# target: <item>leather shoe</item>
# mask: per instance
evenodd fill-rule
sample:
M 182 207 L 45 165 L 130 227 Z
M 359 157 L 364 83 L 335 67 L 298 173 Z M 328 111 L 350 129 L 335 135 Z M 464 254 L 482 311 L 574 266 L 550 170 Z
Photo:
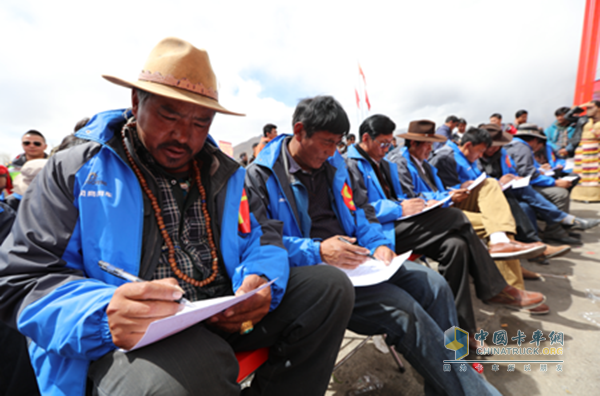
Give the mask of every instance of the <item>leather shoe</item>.
M 523 312 L 527 312 L 531 314 L 532 315 L 544 315 L 549 313 L 550 311 L 549 307 L 545 304 L 542 304 L 537 307 L 532 309 L 523 310 Z
M 571 247 L 566 245 L 556 246 L 547 245 L 546 249 L 543 254 L 546 258 L 551 259 L 549 258 L 559 257 L 564 255 L 571 251 Z
M 522 275 L 524 279 L 529 280 L 537 280 L 541 279 L 541 277 L 538 273 L 528 270 L 521 266 Z
M 507 243 L 499 243 L 491 245 L 489 249 L 490 256 L 495 260 L 518 259 L 524 259 L 536 257 L 542 254 L 546 248 L 544 244 L 539 242 L 527 243 L 523 243 L 515 241 L 511 241 Z
M 497 295 L 488 300 L 487 303 L 492 304 L 501 305 L 507 308 L 516 309 L 530 309 L 535 308 L 542 304 L 547 299 L 543 294 L 536 292 L 529 292 L 520 290 L 508 285 Z

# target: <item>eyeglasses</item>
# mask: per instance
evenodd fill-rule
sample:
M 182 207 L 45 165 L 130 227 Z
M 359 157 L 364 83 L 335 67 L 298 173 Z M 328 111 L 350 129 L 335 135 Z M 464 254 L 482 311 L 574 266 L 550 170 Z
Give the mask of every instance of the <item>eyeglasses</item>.
M 32 144 L 37 147 L 41 147 L 42 145 L 42 143 L 38 141 L 32 141 L 34 142 L 28 141 L 24 141 L 21 143 L 25 146 L 30 146 L 28 145 Z
M 392 145 L 392 142 L 380 142 L 375 139 L 372 139 L 377 143 L 379 143 L 379 147 L 382 148 L 387 148 Z

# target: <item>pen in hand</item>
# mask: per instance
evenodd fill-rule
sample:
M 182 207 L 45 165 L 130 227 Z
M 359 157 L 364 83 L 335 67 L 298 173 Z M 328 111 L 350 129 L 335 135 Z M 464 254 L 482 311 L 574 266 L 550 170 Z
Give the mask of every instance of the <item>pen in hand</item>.
M 380 261 L 379 260 L 371 254 L 364 254 L 358 253 L 356 254 L 364 255 L 374 260 Z M 339 240 L 347 244 L 352 245 L 354 245 L 343 237 L 338 237 Z
M 131 282 L 142 282 L 146 281 L 138 277 L 108 263 L 104 261 L 100 260 L 98 264 L 101 269 L 106 272 L 121 279 Z M 193 304 L 188 300 L 182 297 L 181 299 L 175 301 L 175 302 L 184 304 L 187 306 L 193 306 Z

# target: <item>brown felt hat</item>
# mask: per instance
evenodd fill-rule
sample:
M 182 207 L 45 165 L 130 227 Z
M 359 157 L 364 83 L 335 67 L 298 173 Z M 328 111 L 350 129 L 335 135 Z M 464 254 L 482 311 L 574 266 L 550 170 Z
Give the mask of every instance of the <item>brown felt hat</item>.
M 545 133 L 541 132 L 538 126 L 534 124 L 530 123 L 526 123 L 519 125 L 517 129 L 517 133 L 513 136 L 519 137 L 526 136 L 530 136 L 538 138 L 543 140 L 547 140 L 547 137 L 543 134 Z
M 483 124 L 478 127 L 487 131 L 490 135 L 492 139 L 492 146 L 503 146 L 507 144 L 512 141 L 513 137 L 509 132 L 503 132 L 501 127 L 495 124 Z
M 243 116 L 243 114 L 232 112 L 221 106 L 218 101 L 217 82 L 216 77 L 212 69 L 207 51 L 196 48 L 186 41 L 176 38 L 166 38 L 157 44 L 151 52 L 143 68 L 136 81 L 129 81 L 112 76 L 102 75 L 105 79 L 115 84 L 130 88 L 137 88 L 158 95 L 199 105 L 226 114 Z
M 399 134 L 396 136 L 409 140 L 417 141 L 436 142 L 446 142 L 447 138 L 441 135 L 435 133 L 435 123 L 429 120 L 419 120 L 415 121 L 411 121 L 409 124 L 408 131 L 405 133 Z

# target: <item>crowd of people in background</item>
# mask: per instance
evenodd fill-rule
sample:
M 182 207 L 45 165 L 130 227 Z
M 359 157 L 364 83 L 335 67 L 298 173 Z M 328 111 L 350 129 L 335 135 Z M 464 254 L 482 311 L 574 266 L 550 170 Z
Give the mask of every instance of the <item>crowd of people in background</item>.
M 555 110 L 556 121 L 545 130 L 529 122 L 527 110 L 516 111 L 514 123 L 503 123 L 499 112 L 469 127 L 465 119 L 450 114 L 438 128 L 432 120 L 411 120 L 405 133 L 396 134 L 396 123 L 381 113 L 366 118 L 352 135 L 347 113 L 332 96 L 318 96 L 300 101 L 292 116 L 292 134 L 278 134 L 276 125 L 267 123 L 251 154 L 241 153 L 237 162 L 226 157 L 211 141 L 193 140 L 206 135 L 215 112 L 238 115 L 205 98 L 217 87 L 206 53 L 173 37 L 158 44 L 162 52 L 188 50 L 192 58 L 165 57 L 153 62 L 187 62 L 181 80 L 205 79 L 198 96 L 181 100 L 181 87 L 166 80 L 130 83 L 109 76 L 107 80 L 133 89 L 132 108 L 82 119 L 48 158 L 46 138 L 34 129 L 21 136 L 23 152 L 0 170 L 0 237 L 3 241 L 0 286 L 6 295 L 2 307 L 1 348 L 15 359 L 4 359 L 0 371 L 14 373 L 4 392 L 29 384 L 37 392 L 25 338 L 15 327 L 30 337 L 39 386 L 46 391 L 113 387 L 125 394 L 135 382 L 126 371 L 148 357 L 143 352 L 128 359 L 116 348 L 135 345 L 107 324 L 116 284 L 96 269 L 97 254 L 128 254 L 120 239 L 147 244 L 137 261 L 155 270 L 143 274 L 148 283 L 171 277 L 173 282 L 153 283 L 157 289 L 195 300 L 230 294 L 239 288 L 245 292 L 270 280 L 274 282 L 251 320 L 238 311 L 215 315 L 199 331 L 178 333 L 167 349 L 146 349 L 153 359 L 173 347 L 188 363 L 182 375 L 197 387 L 212 387 L 214 394 L 238 394 L 230 372 L 233 351 L 271 346 L 271 360 L 257 372 L 253 391 L 282 389 L 293 383 L 288 394 L 317 394 L 325 389 L 345 327 L 364 335 L 387 334 L 386 342 L 400 352 L 424 378 L 426 394 L 498 395 L 497 390 L 473 370 L 442 372 L 441 361 L 454 359 L 454 354 L 441 346 L 445 330 L 457 325 L 469 332 L 471 350 L 488 345 L 473 337 L 478 330 L 472 301 L 475 297 L 486 303 L 541 316 L 550 312 L 544 294 L 526 290 L 525 280 L 536 281 L 540 275 L 521 266 L 521 258 L 546 266 L 581 243 L 581 233 L 600 225 L 600 219 L 578 217 L 570 213 L 570 200 L 600 201 L 599 167 L 600 101 Z M 370 257 L 388 264 L 410 249 L 415 259 L 437 261 L 436 269 L 408 260 L 386 283 L 352 288 L 346 276 L 334 268 L 355 269 Z M 52 340 L 63 316 L 73 308 L 86 317 L 68 339 Z M 97 211 L 130 216 L 141 205 L 141 230 L 101 218 Z M 153 370 L 140 385 L 149 388 L 178 375 Z M 180 118 L 186 127 L 186 142 L 171 141 L 171 120 Z M 126 197 L 113 205 L 95 206 L 110 193 L 107 183 Z M 187 345 L 198 344 L 216 359 L 192 356 Z M 200 360 L 217 374 L 205 374 L 195 366 Z M 60 258 L 50 251 L 60 245 L 64 250 Z M 86 321 L 105 327 L 102 335 Z M 43 226 L 47 214 L 55 223 Z M 33 182 L 35 197 L 26 195 Z M 476 289 L 473 297 L 469 284 L 471 277 Z M 85 307 L 83 296 L 95 297 Z

